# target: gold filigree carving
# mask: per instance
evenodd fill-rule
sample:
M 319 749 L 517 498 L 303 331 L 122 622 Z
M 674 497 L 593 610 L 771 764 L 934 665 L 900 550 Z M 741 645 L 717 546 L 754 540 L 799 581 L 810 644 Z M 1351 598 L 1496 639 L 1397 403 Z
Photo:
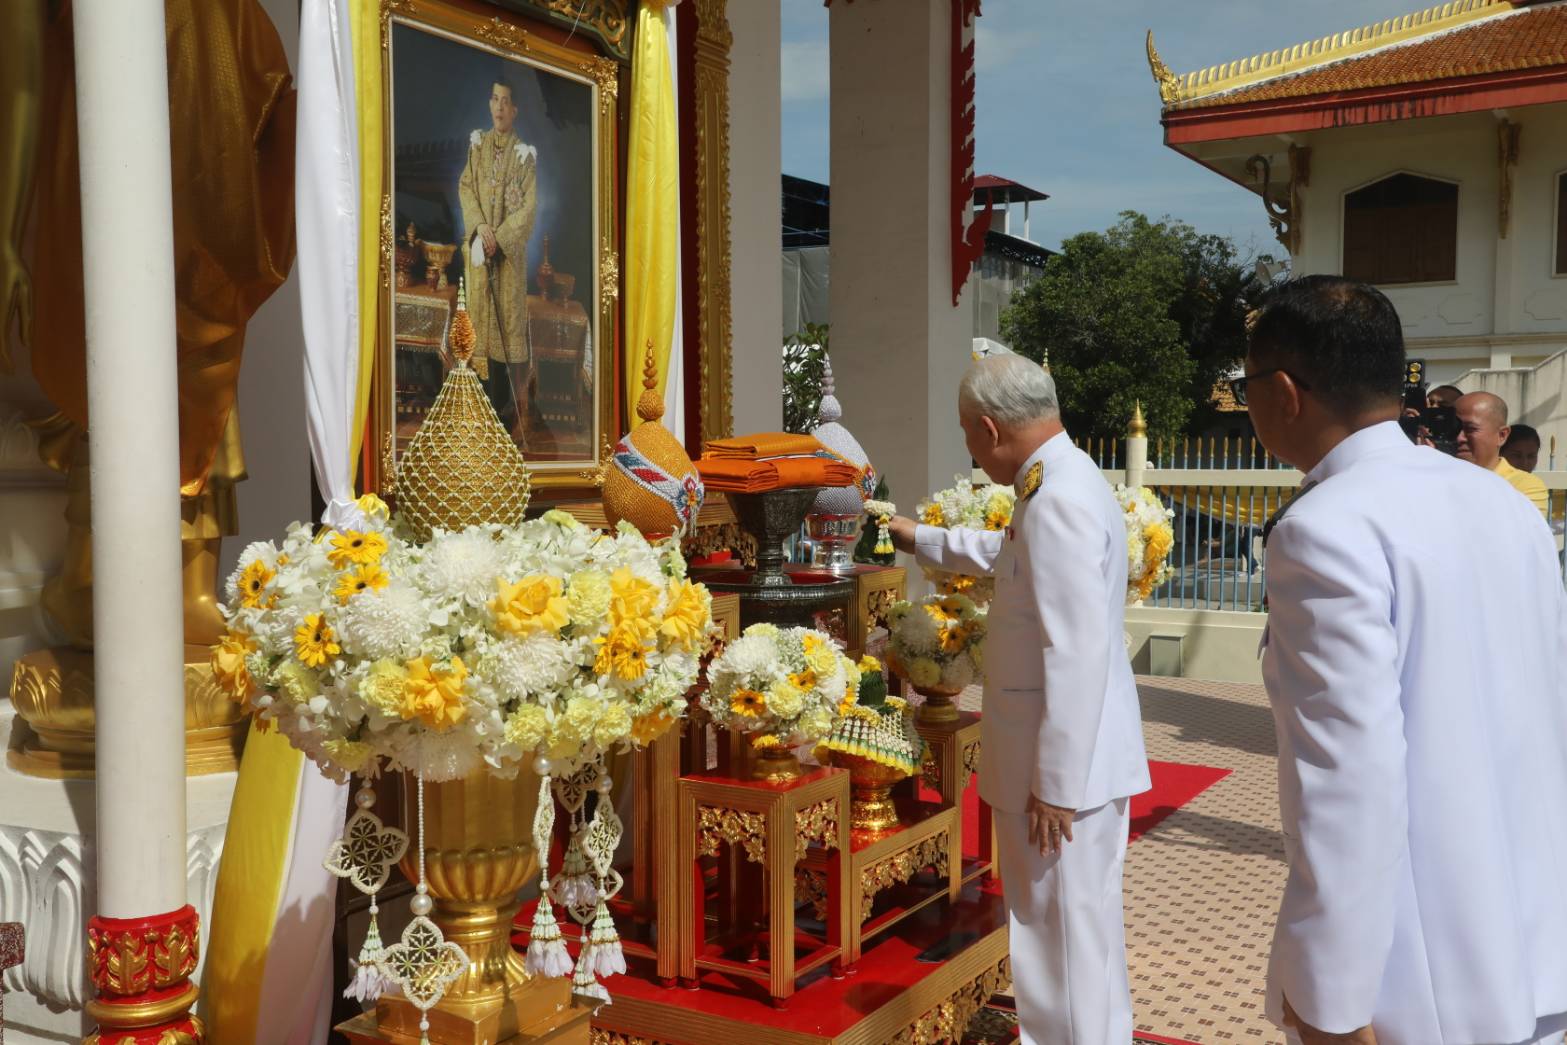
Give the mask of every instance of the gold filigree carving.
M 1309 184 L 1311 148 L 1291 145 L 1288 152 L 1290 173 L 1288 184 L 1281 187 L 1284 197 L 1282 203 L 1277 199 L 1273 189 L 1271 160 L 1263 154 L 1255 154 L 1247 160 L 1245 170 L 1256 182 L 1270 223 L 1280 244 L 1293 255 L 1299 252 L 1302 232 L 1302 206 L 1300 190 Z
M 579 63 L 578 68 L 594 81 L 599 90 L 600 116 L 606 119 L 610 117 L 618 94 L 619 78 L 619 65 L 610 59 L 600 58 L 592 58 Z
M 153 984 L 159 988 L 166 988 L 184 981 L 196 970 L 196 944 L 180 926 L 173 926 L 163 934 L 158 946 L 153 952 Z
M 388 50 L 390 41 L 390 29 L 392 18 L 397 15 L 409 16 L 414 14 L 417 9 L 416 0 L 382 0 L 380 24 L 381 30 L 381 42 L 383 51 Z
M 817 921 L 826 922 L 829 910 L 826 873 L 801 867 L 796 870 L 795 883 L 795 897 L 797 905 L 810 905 Z
M 395 247 L 395 233 L 393 227 L 393 216 L 391 195 L 387 193 L 382 196 L 380 211 L 379 277 L 383 289 L 390 287 Z
M 922 765 L 922 783 L 931 790 L 940 791 L 942 779 L 942 770 L 939 759 L 935 756 L 934 751 L 928 751 Z
M 948 997 L 928 1010 L 889 1041 L 889 1045 L 933 1045 L 961 1040 L 974 1017 L 996 992 L 1010 982 L 1010 960 L 1004 957 L 998 964 L 983 971 Z
M 570 20 L 574 26 L 585 25 L 596 34 L 616 53 L 624 53 L 628 26 L 624 0 L 543 0 L 544 7 Z
M 670 1045 L 660 1039 L 656 1039 L 604 1029 L 593 1025 L 590 1029 L 590 1045 Z
M 578 478 L 592 483 L 597 487 L 602 488 L 606 481 L 607 471 L 611 464 L 614 452 L 614 443 L 606 433 L 602 438 L 598 458 L 598 467 L 591 469 L 585 469 L 578 472 Z
M 599 269 L 601 307 L 608 307 L 610 303 L 618 300 L 620 293 L 620 266 L 618 254 L 610 237 L 606 234 L 602 239 L 600 248 Z
M 732 337 L 730 237 L 728 57 L 733 38 L 727 21 L 725 0 L 697 0 L 696 4 L 694 161 L 697 284 L 703 288 L 698 307 L 698 334 L 700 361 L 698 371 L 702 439 L 711 439 L 729 435 L 733 425 L 731 341 Z
M 874 899 L 883 890 L 910 881 L 920 869 L 932 866 L 940 876 L 949 872 L 949 831 L 943 830 L 909 848 L 887 857 L 863 871 L 861 881 L 862 898 L 861 907 L 861 921 L 869 920 Z
M 731 810 L 719 807 L 703 806 L 698 809 L 698 856 L 716 856 L 721 842 L 743 847 L 748 859 L 756 863 L 766 863 L 766 840 L 765 817 L 760 813 Z
M 481 39 L 502 50 L 525 53 L 531 50 L 527 32 L 498 17 L 493 17 L 478 29 L 476 35 Z
M 837 848 L 838 823 L 840 812 L 838 798 L 832 797 L 795 812 L 796 860 L 800 859 L 813 841 L 829 851 Z
M 959 791 L 966 790 L 975 773 L 979 771 L 981 760 L 981 742 L 977 740 L 964 747 L 961 760 L 962 770 Z

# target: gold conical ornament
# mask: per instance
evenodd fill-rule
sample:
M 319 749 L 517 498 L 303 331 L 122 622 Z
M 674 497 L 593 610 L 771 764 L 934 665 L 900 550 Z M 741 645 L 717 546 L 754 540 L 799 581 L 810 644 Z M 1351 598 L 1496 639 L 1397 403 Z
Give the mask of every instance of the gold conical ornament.
M 523 519 L 531 484 L 524 458 L 496 413 L 469 363 L 477 338 L 466 309 L 465 287 L 460 286 L 458 303 L 448 339 L 457 362 L 447 375 L 435 402 L 398 463 L 393 481 L 399 514 L 408 524 L 416 541 L 427 542 L 435 529 L 458 530 L 477 524 L 515 525 Z
M 640 423 L 616 445 L 603 482 L 604 513 L 613 526 L 623 519 L 630 522 L 646 536 L 685 535 L 693 529 L 706 492 L 694 464 L 674 435 L 660 422 L 665 408 L 656 388 L 657 377 L 652 345 L 649 341 L 644 368 L 644 390 L 636 406 Z

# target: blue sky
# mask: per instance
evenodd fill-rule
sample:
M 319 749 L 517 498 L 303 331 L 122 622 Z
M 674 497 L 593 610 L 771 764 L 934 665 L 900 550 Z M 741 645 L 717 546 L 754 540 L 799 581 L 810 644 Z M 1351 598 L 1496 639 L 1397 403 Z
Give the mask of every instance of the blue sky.
M 1125 208 L 1184 219 L 1203 231 L 1233 236 L 1244 255 L 1254 250 L 1279 252 L 1257 198 L 1163 145 L 1158 96 L 1145 59 L 1144 34 L 1151 27 L 1165 62 L 1179 74 L 1419 10 L 1421 0 L 1316 0 L 1288 4 L 1273 0 L 985 0 L 977 29 L 977 173 L 992 173 L 1027 184 L 1052 196 L 1032 211 L 1032 238 L 1051 248 L 1075 232 L 1108 227 Z M 783 172 L 820 181 L 828 181 L 828 13 L 820 0 L 782 0 Z

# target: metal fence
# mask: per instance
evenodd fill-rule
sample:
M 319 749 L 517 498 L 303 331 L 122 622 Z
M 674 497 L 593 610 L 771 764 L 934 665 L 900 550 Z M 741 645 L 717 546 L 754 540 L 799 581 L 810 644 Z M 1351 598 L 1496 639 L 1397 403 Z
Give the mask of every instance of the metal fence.
M 1142 485 L 1153 488 L 1174 517 L 1173 577 L 1155 591 L 1145 605 L 1162 608 L 1262 612 L 1266 590 L 1266 570 L 1261 537 L 1264 522 L 1297 492 L 1301 474 L 1268 454 L 1255 439 L 1185 439 L 1151 440 Z M 1544 470 L 1535 472 L 1550 492 L 1547 518 L 1556 537 L 1563 578 L 1567 581 L 1567 559 L 1562 556 L 1564 531 L 1567 527 L 1567 471 L 1557 471 L 1553 445 Z M 1111 484 L 1125 481 L 1124 441 L 1118 439 L 1080 439 L 1077 444 L 1094 458 Z

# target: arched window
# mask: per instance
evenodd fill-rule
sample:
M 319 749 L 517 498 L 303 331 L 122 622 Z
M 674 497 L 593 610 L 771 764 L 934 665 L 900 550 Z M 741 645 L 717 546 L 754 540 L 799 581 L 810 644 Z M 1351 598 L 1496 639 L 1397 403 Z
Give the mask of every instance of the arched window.
M 1458 185 L 1452 183 L 1400 172 L 1345 195 L 1343 272 L 1346 277 L 1380 285 L 1454 281 L 1456 276 Z
M 1554 274 L 1559 275 L 1567 275 L 1567 171 L 1557 175 L 1556 194 L 1556 236 Z

